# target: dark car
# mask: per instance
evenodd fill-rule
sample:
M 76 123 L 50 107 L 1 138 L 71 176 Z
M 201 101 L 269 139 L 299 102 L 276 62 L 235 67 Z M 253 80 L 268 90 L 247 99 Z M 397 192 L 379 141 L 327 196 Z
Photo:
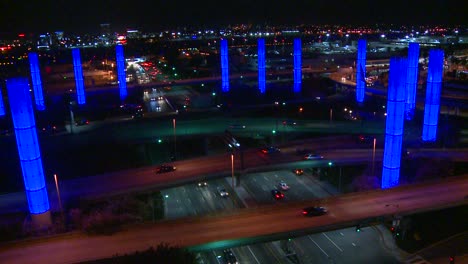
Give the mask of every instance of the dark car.
M 305 155 L 304 154 L 304 159 L 307 160 L 318 160 L 323 159 L 323 156 L 315 153 L 309 153 Z
M 156 173 L 162 173 L 174 171 L 176 170 L 176 167 L 171 165 L 162 165 L 156 168 Z
M 87 125 L 89 124 L 89 120 L 85 119 L 82 119 L 75 122 L 76 127 L 77 126 L 82 126 Z
M 284 198 L 284 194 L 279 190 L 278 189 L 274 189 L 270 191 L 272 192 L 271 193 L 274 199 L 279 200 Z
M 364 135 L 362 134 L 357 137 L 357 143 L 364 144 L 374 143 L 373 142 L 374 140 L 374 136 L 368 135 Z
M 327 213 L 327 209 L 323 207 L 315 206 L 311 207 L 307 207 L 302 210 L 302 215 L 307 216 L 319 216 L 323 215 Z
M 238 264 L 237 258 L 236 257 L 232 251 L 231 249 L 225 249 L 224 251 L 223 249 L 223 254 L 224 260 L 226 264 Z
M 234 123 L 236 124 L 232 124 L 228 127 L 231 129 L 245 129 L 246 127 L 245 125 L 241 124 Z
M 296 150 L 296 154 L 299 155 L 303 155 L 313 152 L 313 150 L 312 149 L 304 148 L 297 148 Z
M 262 149 L 261 150 L 262 153 L 266 154 L 270 154 L 280 152 L 280 149 L 276 147 L 270 146 L 271 147 L 266 147 Z
M 297 175 L 303 175 L 304 171 L 303 169 L 294 169 L 293 172 L 294 173 Z

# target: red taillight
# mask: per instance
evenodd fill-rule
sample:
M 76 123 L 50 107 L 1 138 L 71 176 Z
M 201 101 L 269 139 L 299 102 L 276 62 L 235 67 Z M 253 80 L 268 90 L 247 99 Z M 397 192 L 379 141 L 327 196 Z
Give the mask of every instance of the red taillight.
M 279 196 L 280 195 L 276 194 L 276 198 L 279 198 Z
M 281 194 L 281 197 L 284 197 L 284 194 Z
M 305 215 L 307 214 L 307 211 L 302 211 L 302 214 Z

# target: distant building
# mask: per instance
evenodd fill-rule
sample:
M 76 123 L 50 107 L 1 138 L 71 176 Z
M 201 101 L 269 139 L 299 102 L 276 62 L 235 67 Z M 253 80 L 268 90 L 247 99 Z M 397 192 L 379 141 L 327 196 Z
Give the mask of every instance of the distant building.
M 141 38 L 141 33 L 137 30 L 129 29 L 128 31 L 127 29 L 127 34 L 126 38 L 129 39 L 134 39 Z
M 50 49 L 50 47 L 52 44 L 52 38 L 50 34 L 48 33 L 44 34 L 41 34 L 37 42 L 37 48 L 40 49 Z

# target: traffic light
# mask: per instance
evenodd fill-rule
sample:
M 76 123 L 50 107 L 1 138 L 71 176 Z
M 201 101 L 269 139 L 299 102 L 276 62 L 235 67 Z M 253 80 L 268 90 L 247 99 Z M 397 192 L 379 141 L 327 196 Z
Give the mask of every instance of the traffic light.
M 328 163 L 328 166 L 332 166 L 333 164 L 332 160 L 331 162 L 330 160 Z
M 162 143 L 162 139 L 158 139 L 157 141 L 160 145 Z
M 455 264 L 455 260 L 454 256 L 450 256 L 449 258 L 450 264 Z
M 272 130 L 272 134 L 276 134 L 276 130 Z
M 395 231 L 395 227 L 392 226 L 390 229 L 390 230 L 393 234 Z

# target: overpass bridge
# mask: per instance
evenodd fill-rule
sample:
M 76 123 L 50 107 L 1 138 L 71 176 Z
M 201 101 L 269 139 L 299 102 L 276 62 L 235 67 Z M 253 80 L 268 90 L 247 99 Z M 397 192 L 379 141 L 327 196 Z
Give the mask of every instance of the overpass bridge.
M 288 238 L 311 233 L 348 227 L 365 222 L 379 220 L 396 215 L 406 215 L 467 204 L 468 174 L 459 177 L 447 178 L 442 181 L 437 181 L 397 187 L 390 189 L 347 194 L 327 198 L 241 209 L 203 217 L 191 217 L 137 226 L 110 236 L 90 236 L 80 233 L 69 234 L 43 239 L 14 242 L 2 245 L 0 249 L 0 259 L 6 263 L 74 263 L 105 258 L 118 254 L 132 253 L 137 250 L 141 251 L 161 243 L 186 247 L 193 251 L 218 249 Z M 321 205 L 327 207 L 329 212 L 323 216 L 311 218 L 300 215 L 302 208 L 311 205 Z

